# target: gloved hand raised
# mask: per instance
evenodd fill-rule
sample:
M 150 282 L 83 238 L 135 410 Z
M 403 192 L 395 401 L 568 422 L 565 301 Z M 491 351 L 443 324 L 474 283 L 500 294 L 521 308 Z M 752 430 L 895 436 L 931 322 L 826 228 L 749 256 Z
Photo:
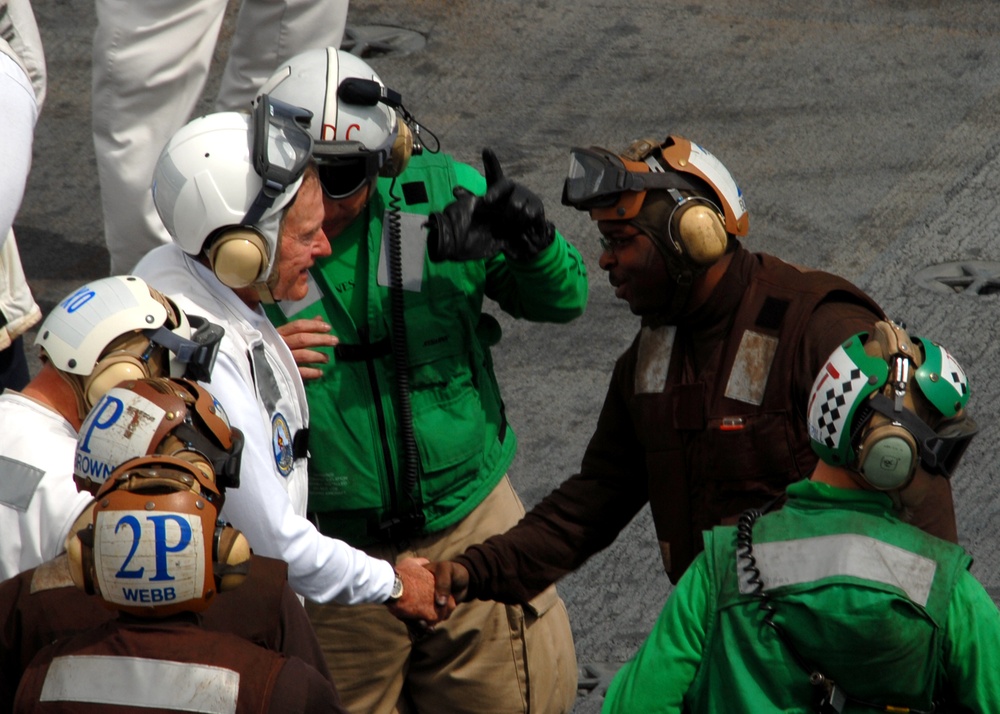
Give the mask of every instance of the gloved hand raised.
M 458 261 L 489 258 L 502 251 L 510 258 L 521 261 L 530 260 L 554 241 L 555 227 L 546 219 L 541 199 L 527 188 L 505 177 L 500 163 L 493 151 L 487 148 L 482 153 L 487 187 L 486 195 L 479 197 L 460 187 L 453 190 L 456 200 L 441 212 L 432 213 L 429 217 L 428 253 L 432 261 L 439 262 L 446 260 Z

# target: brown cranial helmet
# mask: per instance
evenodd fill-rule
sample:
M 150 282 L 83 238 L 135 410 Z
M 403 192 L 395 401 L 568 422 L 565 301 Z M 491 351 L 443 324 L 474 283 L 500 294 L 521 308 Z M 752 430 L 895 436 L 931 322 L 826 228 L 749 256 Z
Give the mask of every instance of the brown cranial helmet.
M 163 617 L 186 611 L 198 612 L 208 607 L 217 592 L 239 586 L 250 568 L 250 548 L 242 534 L 219 520 L 217 503 L 221 494 L 209 476 L 189 461 L 171 456 L 151 456 L 129 460 L 114 471 L 97 492 L 92 523 L 68 541 L 70 571 L 76 585 L 89 594 L 97 594 L 108 607 L 142 617 Z
M 94 493 L 122 463 L 131 459 L 151 455 L 164 455 L 179 458 L 193 464 L 217 486 L 218 495 L 210 496 L 220 509 L 226 488 L 238 487 L 240 462 L 243 439 L 240 430 L 232 428 L 222 406 L 205 388 L 190 380 L 155 378 L 125 382 L 109 390 L 88 414 L 80 429 L 74 467 L 74 475 L 78 488 Z

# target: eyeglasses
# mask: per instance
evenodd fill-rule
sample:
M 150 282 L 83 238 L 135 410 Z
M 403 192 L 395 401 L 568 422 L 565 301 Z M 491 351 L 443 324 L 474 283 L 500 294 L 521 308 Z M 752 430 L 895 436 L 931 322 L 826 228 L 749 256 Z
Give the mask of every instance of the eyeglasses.
M 619 251 L 627 247 L 633 243 L 638 234 L 634 234 L 623 236 L 610 238 L 603 235 L 600 236 L 599 241 L 601 246 L 604 251 L 617 255 Z
M 254 169 L 262 180 L 262 187 L 243 220 L 243 225 L 252 225 L 257 223 L 266 211 L 287 188 L 301 178 L 312 155 L 313 141 L 307 129 L 312 117 L 311 111 L 273 99 L 267 94 L 262 94 L 254 108 L 253 123 L 254 130 L 252 160 Z

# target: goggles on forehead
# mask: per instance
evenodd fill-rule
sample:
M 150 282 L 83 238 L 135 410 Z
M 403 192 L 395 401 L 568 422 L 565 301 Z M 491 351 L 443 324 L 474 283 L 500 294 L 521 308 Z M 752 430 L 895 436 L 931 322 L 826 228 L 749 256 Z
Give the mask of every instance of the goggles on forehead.
M 313 150 L 317 165 L 320 182 L 324 192 L 329 199 L 341 199 L 352 195 L 369 182 L 379 173 L 388 156 L 388 152 L 374 152 L 365 150 L 359 142 L 349 141 L 317 144 Z
M 580 148 L 571 148 L 569 169 L 564 185 L 562 203 L 580 210 L 588 210 L 594 220 L 629 220 L 638 214 L 648 190 L 659 189 L 680 189 L 697 192 L 696 186 L 673 171 L 653 170 L 647 162 L 627 159 L 600 147 Z
M 927 472 L 950 478 L 965 452 L 971 441 L 978 431 L 978 424 L 969 416 L 947 421 L 934 430 L 909 409 L 898 409 L 892 400 L 882 394 L 874 394 L 868 404 L 872 410 L 901 425 L 913 436 L 918 446 L 921 464 Z
M 312 154 L 313 140 L 307 129 L 313 114 L 305 109 L 287 104 L 264 94 L 258 100 L 254 108 L 252 160 L 254 169 L 262 180 L 262 187 L 243 220 L 244 226 L 258 223 L 265 212 L 286 189 L 300 179 L 304 172 Z
M 162 327 L 144 332 L 151 345 L 161 346 L 169 350 L 179 362 L 186 365 L 184 377 L 197 381 L 208 382 L 216 359 L 224 332 L 224 328 L 199 316 L 187 315 L 193 331 L 190 339 L 183 338 L 166 327 Z

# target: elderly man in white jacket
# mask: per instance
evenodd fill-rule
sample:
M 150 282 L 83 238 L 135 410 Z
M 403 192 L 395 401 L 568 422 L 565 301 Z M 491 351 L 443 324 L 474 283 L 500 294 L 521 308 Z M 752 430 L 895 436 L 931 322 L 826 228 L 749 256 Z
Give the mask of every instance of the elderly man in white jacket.
M 300 124 L 309 120 L 307 112 L 263 98 L 252 115 L 227 111 L 195 119 L 175 134 L 161 154 L 154 175 L 153 202 L 175 243 L 152 250 L 136 267 L 135 272 L 172 297 L 184 310 L 225 326 L 225 333 L 209 388 L 226 407 L 231 421 L 246 437 L 240 486 L 227 499 L 223 516 L 245 534 L 256 553 L 285 560 L 289 565 L 289 582 L 300 595 L 317 602 L 386 603 L 396 616 L 433 622 L 438 618 L 433 599 L 433 579 L 417 557 L 401 562 L 397 567 L 320 533 L 306 517 L 308 408 L 300 375 L 290 351 L 259 305 L 262 300 L 298 300 L 306 296 L 307 272 L 317 257 L 329 255 L 331 249 L 323 228 L 322 192 L 310 157 L 312 140 Z

